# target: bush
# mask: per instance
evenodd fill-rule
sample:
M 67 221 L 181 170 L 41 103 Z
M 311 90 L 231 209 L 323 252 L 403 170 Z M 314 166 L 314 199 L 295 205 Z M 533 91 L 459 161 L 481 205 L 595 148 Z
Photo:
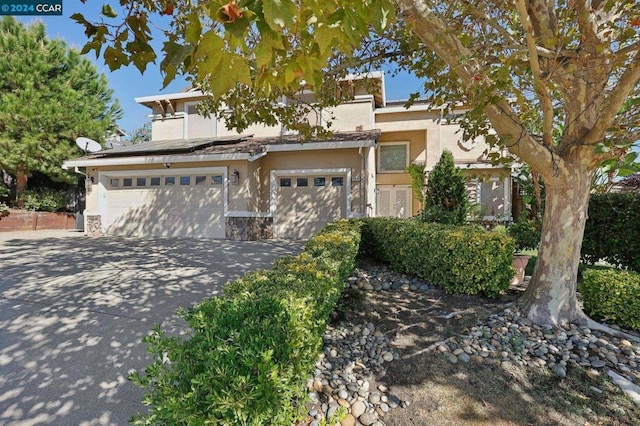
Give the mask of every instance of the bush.
M 192 330 L 187 338 L 169 337 L 157 326 L 145 340 L 154 362 L 145 369 L 145 374 L 133 373 L 130 379 L 147 390 L 143 402 L 151 407 L 151 414 L 138 416 L 134 419 L 137 424 L 195 424 L 290 425 L 303 414 L 306 380 L 312 372 L 322 344 L 322 337 L 329 314 L 333 311 L 344 287 L 344 281 L 353 268 L 360 240 L 359 223 L 343 221 L 326 226 L 321 233 L 310 240 L 302 254 L 278 260 L 272 269 L 254 272 L 226 285 L 223 297 L 207 299 L 196 307 L 181 313 Z
M 490 296 L 496 296 L 509 287 L 509 283 L 515 272 L 512 265 L 514 246 L 513 240 L 507 236 L 490 232 L 476 226 L 453 226 L 423 223 L 419 221 L 390 218 L 367 218 L 361 220 L 363 224 L 361 253 L 375 258 L 386 263 L 396 271 L 415 275 L 443 288 L 448 292 L 454 293 L 475 294 L 481 293 Z
M 465 179 L 460 170 L 455 167 L 453 156 L 450 151 L 445 150 L 429 175 L 426 191 L 425 204 L 425 208 L 421 215 L 422 220 L 426 222 L 434 222 L 459 225 L 466 223 L 467 213 L 469 206 Z
M 67 199 L 66 192 L 47 188 L 41 188 L 34 190 L 27 190 L 23 191 L 19 198 L 23 205 L 23 208 L 27 210 L 37 211 L 56 212 L 66 210 L 67 204 Z
M 5 200 L 8 198 L 10 191 L 8 187 L 2 183 L 0 181 L 0 200 Z
M 595 194 L 591 195 L 581 254 L 584 262 L 592 264 L 600 260 L 604 260 L 611 264 L 628 268 L 640 273 L 640 240 L 638 236 L 640 229 L 640 193 L 611 193 L 609 194 Z
M 520 252 L 526 250 L 537 249 L 541 238 L 541 225 L 538 221 L 521 218 L 519 221 L 512 224 L 508 227 L 507 232 L 515 241 L 516 251 Z
M 640 275 L 630 271 L 617 270 L 612 268 L 606 269 L 597 269 L 587 268 L 583 273 L 583 282 L 580 287 L 583 298 L 585 312 L 596 320 L 604 320 L 631 329 L 640 330 Z

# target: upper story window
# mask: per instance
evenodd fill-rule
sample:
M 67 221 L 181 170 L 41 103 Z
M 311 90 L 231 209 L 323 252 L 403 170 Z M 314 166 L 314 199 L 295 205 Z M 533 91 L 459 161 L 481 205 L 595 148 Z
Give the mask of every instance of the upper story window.
M 400 173 L 405 171 L 405 169 L 409 164 L 409 142 L 395 142 L 393 143 L 384 143 L 379 145 L 378 150 L 378 173 Z

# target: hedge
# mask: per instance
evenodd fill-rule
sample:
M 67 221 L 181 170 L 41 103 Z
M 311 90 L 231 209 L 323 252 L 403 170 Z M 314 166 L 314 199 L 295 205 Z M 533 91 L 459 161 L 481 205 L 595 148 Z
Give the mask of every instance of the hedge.
M 604 260 L 611 264 L 628 268 L 640 273 L 640 237 L 640 193 L 611 193 L 609 194 L 595 194 L 591 195 L 581 254 L 584 262 L 593 264 L 599 260 Z
M 490 296 L 496 296 L 509 287 L 509 283 L 515 272 L 513 265 L 514 242 L 512 238 L 473 226 L 453 226 L 422 222 L 410 219 L 381 218 L 360 219 L 363 224 L 362 235 L 361 254 L 368 255 L 389 265 L 393 270 L 417 276 L 452 293 L 475 294 L 481 293 Z
M 583 297 L 584 309 L 587 314 L 597 320 L 605 320 L 623 327 L 640 330 L 640 274 L 632 272 L 613 269 L 597 269 L 587 268 L 583 273 L 583 282 L 579 288 Z
M 321 233 L 310 240 L 301 255 L 280 259 L 271 270 L 254 272 L 226 285 L 223 297 L 207 299 L 197 307 L 181 312 L 191 330 L 186 338 L 167 336 L 158 326 L 144 339 L 154 360 L 145 370 L 145 374 L 133 373 L 130 379 L 147 390 L 142 402 L 151 407 L 150 414 L 136 416 L 133 420 L 138 424 L 197 424 L 244 425 L 276 425 L 291 424 L 303 414 L 306 381 L 313 371 L 314 363 L 321 350 L 322 337 L 329 314 L 333 311 L 343 289 L 346 277 L 353 270 L 360 240 L 359 223 L 342 221 L 327 225 Z

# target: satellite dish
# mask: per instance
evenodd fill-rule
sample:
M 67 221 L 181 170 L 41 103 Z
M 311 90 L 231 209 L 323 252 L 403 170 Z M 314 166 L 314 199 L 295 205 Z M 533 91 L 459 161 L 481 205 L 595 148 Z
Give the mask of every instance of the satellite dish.
M 89 138 L 83 137 L 79 137 L 76 139 L 76 143 L 85 153 L 90 152 L 92 153 L 102 151 L 102 146 L 97 142 Z

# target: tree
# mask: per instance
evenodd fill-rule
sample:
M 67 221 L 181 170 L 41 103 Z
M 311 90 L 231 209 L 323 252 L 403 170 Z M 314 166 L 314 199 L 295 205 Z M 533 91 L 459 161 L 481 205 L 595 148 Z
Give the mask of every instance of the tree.
M 134 131 L 131 136 L 130 141 L 133 145 L 134 144 L 142 143 L 151 141 L 151 122 L 147 121 L 139 128 Z
M 73 17 L 85 26 L 89 41 L 84 49 L 101 53 L 114 68 L 132 62 L 141 69 L 156 57 L 149 45 L 149 17 L 154 13 L 172 16 L 172 25 L 163 48 L 162 68 L 168 82 L 179 72 L 190 76 L 196 85 L 212 93 L 211 111 L 222 112 L 220 105 L 227 104 L 232 112 L 225 117 L 240 130 L 252 121 L 291 120 L 301 99 L 301 88 L 313 89 L 322 108 L 349 92 L 348 83 L 340 80 L 346 71 L 364 70 L 391 62 L 426 79 L 424 89 L 437 105 L 449 106 L 462 102 L 470 107 L 461 122 L 467 139 L 483 134 L 488 142 L 504 147 L 532 167 L 545 181 L 546 195 L 542 239 L 535 272 L 522 300 L 525 314 L 536 323 L 554 324 L 589 321 L 577 305 L 576 285 L 581 243 L 586 219 L 591 177 L 595 168 L 640 137 L 640 11 L 635 0 L 516 0 L 509 2 L 490 0 L 379 0 L 320 2 L 313 0 L 286 1 L 254 0 L 197 3 L 191 2 L 121 0 L 125 8 L 123 25 L 109 26 L 109 19 L 120 19 L 111 7 L 102 8 L 106 22 L 90 23 L 80 13 Z M 276 101 L 286 98 L 293 100 L 285 105 Z
M 23 192 L 32 173 L 37 171 L 45 174 L 55 181 L 76 182 L 77 176 L 60 168 L 63 160 L 83 153 L 73 142 L 77 136 L 86 136 L 100 141 L 104 140 L 106 130 L 120 115 L 118 103 L 114 101 L 105 76 L 100 74 L 92 63 L 60 40 L 47 40 L 43 23 L 36 23 L 26 26 L 10 17 L 5 17 L 0 22 L 0 169 L 4 169 L 15 176 L 17 181 L 17 195 Z
M 459 225 L 466 223 L 466 219 L 468 208 L 468 197 L 465 179 L 460 170 L 455 167 L 453 155 L 450 151 L 444 150 L 439 160 L 429 174 L 425 200 L 425 209 L 422 215 L 424 220 L 429 221 Z

